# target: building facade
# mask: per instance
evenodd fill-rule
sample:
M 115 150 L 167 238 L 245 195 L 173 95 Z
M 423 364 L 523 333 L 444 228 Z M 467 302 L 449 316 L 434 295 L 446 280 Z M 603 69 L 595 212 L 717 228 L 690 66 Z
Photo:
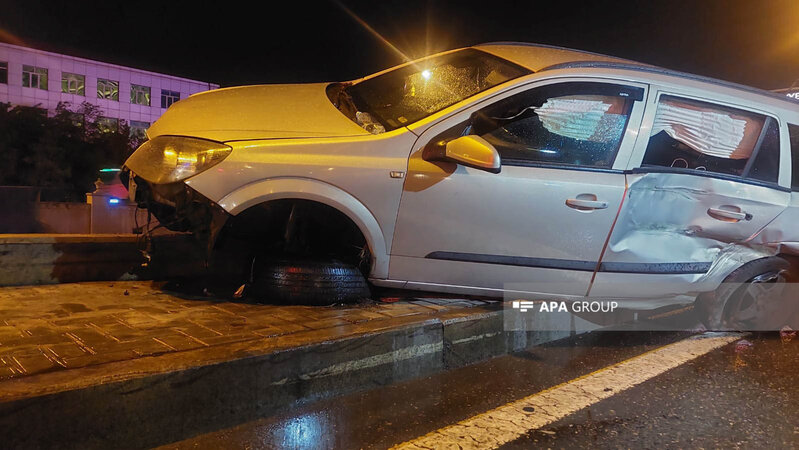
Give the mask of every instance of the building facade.
M 4 43 L 0 43 L 0 103 L 42 108 L 52 113 L 60 102 L 69 102 L 73 109 L 85 101 L 100 107 L 102 125 L 108 127 L 118 126 L 123 119 L 130 125 L 132 134 L 143 134 L 146 129 L 165 112 L 172 103 L 195 93 L 220 88 L 215 84 L 152 72 Z

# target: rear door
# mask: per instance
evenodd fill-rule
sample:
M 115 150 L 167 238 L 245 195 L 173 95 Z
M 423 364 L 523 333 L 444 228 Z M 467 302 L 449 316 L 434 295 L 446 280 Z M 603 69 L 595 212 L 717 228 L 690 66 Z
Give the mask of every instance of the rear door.
M 691 96 L 677 91 L 662 91 L 653 96 L 645 116 L 638 148 L 631 161 L 627 192 L 617 221 L 590 292 L 591 296 L 620 295 L 627 297 L 656 296 L 715 288 L 707 274 L 713 262 L 727 257 L 731 267 L 735 266 L 736 253 L 728 251 L 734 244 L 747 242 L 787 207 L 791 197 L 786 175 L 780 179 L 781 133 L 778 117 L 749 108 Z

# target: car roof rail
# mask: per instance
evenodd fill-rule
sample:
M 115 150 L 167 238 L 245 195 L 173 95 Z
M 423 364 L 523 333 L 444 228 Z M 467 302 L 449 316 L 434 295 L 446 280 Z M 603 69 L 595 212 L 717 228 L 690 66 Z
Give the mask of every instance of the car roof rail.
M 574 61 L 570 62 L 560 63 L 545 67 L 538 71 L 541 72 L 560 69 L 583 68 L 599 68 L 629 70 L 669 76 L 703 82 L 747 92 L 787 102 L 795 107 L 795 101 L 784 95 L 770 91 L 742 84 L 701 75 L 698 75 L 646 64 L 600 61 Z

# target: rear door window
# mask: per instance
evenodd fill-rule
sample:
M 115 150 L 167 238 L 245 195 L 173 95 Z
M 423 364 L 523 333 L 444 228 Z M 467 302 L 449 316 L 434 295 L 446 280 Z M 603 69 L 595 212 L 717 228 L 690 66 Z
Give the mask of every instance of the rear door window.
M 778 122 L 771 117 L 735 108 L 663 94 L 659 100 L 648 145 L 641 167 L 664 167 L 679 171 L 687 171 L 699 174 L 717 174 L 745 178 L 775 185 L 778 180 L 780 147 Z
M 793 191 L 799 191 L 799 125 L 788 124 L 788 129 L 790 137 L 790 141 L 792 161 L 792 170 L 791 168 L 792 180 L 791 187 Z

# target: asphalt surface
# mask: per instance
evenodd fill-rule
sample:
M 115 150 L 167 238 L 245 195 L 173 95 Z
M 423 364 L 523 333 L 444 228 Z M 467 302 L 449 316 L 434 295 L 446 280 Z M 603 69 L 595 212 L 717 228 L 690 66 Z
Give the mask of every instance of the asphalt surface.
M 521 438 L 502 447 L 508 449 L 537 448 L 613 448 L 633 446 L 639 448 L 799 448 L 799 410 L 796 405 L 799 394 L 799 343 L 794 339 L 784 343 L 776 333 L 762 333 L 705 355 L 550 425 L 546 429 L 533 431 Z
M 799 338 L 788 339 L 775 332 L 746 336 L 740 341 L 717 349 L 538 429 L 524 433 L 519 438 L 505 444 L 502 448 L 799 448 L 799 411 L 795 406 L 799 398 L 796 371 L 799 366 Z M 166 446 L 172 448 L 388 448 L 560 384 L 684 339 L 692 333 L 623 331 L 594 333 L 575 337 L 512 355 L 428 377 L 309 405 L 279 416 L 266 418 Z

